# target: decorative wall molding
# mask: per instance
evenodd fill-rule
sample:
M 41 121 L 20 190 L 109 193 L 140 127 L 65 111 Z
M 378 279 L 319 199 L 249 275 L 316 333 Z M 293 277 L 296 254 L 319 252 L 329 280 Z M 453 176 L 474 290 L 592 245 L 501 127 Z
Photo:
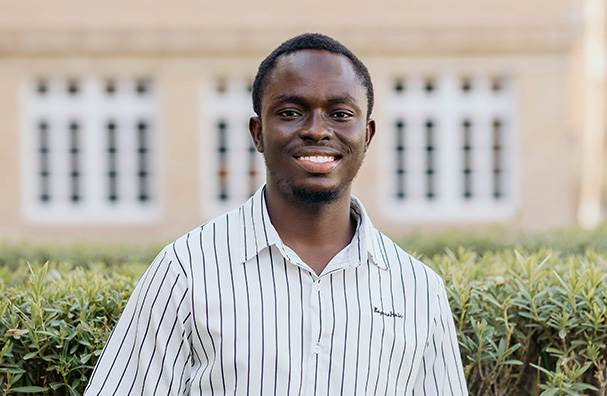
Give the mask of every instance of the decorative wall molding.
M 299 34 L 300 30 L 272 29 L 251 31 L 250 29 L 234 30 L 203 30 L 42 30 L 34 31 L 0 30 L 0 57 L 38 57 L 79 55 L 90 56 L 183 56 L 249 54 L 254 55 L 266 53 L 275 46 L 277 37 L 286 38 Z M 407 53 L 407 55 L 443 55 L 537 53 L 556 53 L 566 51 L 581 38 L 581 27 L 572 24 L 568 26 L 519 28 L 515 29 L 495 28 L 459 28 L 361 29 L 323 30 L 328 34 L 337 37 L 358 53 L 365 55 L 386 55 Z

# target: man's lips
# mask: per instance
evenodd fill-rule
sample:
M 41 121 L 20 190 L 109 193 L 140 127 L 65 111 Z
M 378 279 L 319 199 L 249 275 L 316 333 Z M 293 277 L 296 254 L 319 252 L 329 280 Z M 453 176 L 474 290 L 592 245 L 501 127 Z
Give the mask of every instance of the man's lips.
M 330 172 L 336 167 L 340 159 L 332 155 L 303 155 L 301 156 L 296 156 L 295 158 L 298 164 L 305 170 L 311 173 L 321 174 Z

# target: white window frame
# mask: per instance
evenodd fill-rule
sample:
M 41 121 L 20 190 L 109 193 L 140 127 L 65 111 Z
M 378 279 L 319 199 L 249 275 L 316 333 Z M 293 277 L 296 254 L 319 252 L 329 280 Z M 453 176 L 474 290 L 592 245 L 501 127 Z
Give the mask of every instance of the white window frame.
M 255 150 L 251 151 L 253 147 L 248 127 L 249 119 L 253 114 L 250 87 L 253 79 L 243 74 L 226 77 L 211 77 L 200 83 L 200 134 L 200 151 L 201 155 L 200 168 L 202 179 L 200 192 L 202 199 L 202 212 L 205 217 L 212 218 L 243 204 L 265 180 L 266 170 L 262 155 Z M 227 197 L 223 200 L 219 177 L 222 156 L 227 173 L 224 180 Z M 220 141 L 219 125 L 222 121 L 225 125 L 224 145 L 227 151 L 222 155 L 218 148 L 222 145 Z M 249 173 L 252 169 L 256 173 L 252 178 Z
M 22 175 L 22 196 L 24 215 L 27 220 L 36 223 L 68 224 L 143 223 L 154 221 L 159 217 L 161 205 L 159 190 L 160 149 L 159 140 L 160 136 L 158 119 L 159 99 L 151 80 L 132 78 L 103 78 L 106 76 L 79 76 L 75 78 L 46 76 L 31 78 L 22 88 L 22 139 L 21 143 Z M 74 202 L 68 197 L 69 145 L 65 132 L 67 126 L 73 119 L 79 123 L 79 164 L 81 200 Z M 39 122 L 46 120 L 50 128 L 49 133 L 56 133 L 49 139 L 51 177 L 55 177 L 49 202 L 42 201 L 40 194 Z M 108 196 L 108 144 L 106 126 L 111 119 L 118 125 L 117 154 L 118 186 L 119 198 L 112 202 Z M 138 182 L 138 155 L 136 124 L 144 120 L 148 129 L 146 146 L 147 200 L 141 202 L 137 197 L 137 188 L 132 184 Z M 77 95 L 71 95 L 65 90 L 70 81 L 77 81 L 79 89 Z M 140 96 L 136 92 L 138 81 L 147 85 L 148 92 Z M 108 81 L 113 81 L 116 91 L 111 95 L 105 91 Z M 36 93 L 42 80 L 49 90 L 43 95 Z M 120 134 L 120 128 L 132 131 Z M 121 155 L 124 151 L 135 155 Z
M 409 73 L 394 73 L 382 81 L 382 103 L 379 133 L 385 133 L 380 150 L 378 200 L 383 214 L 392 220 L 413 223 L 475 222 L 492 222 L 509 220 L 519 207 L 519 183 L 518 134 L 516 111 L 516 87 L 514 79 L 498 70 L 492 71 L 467 70 L 463 67 L 461 71 L 413 71 Z M 491 163 L 490 127 L 495 118 L 502 122 L 501 141 L 501 197 L 495 198 L 492 191 L 492 169 L 481 165 Z M 434 197 L 429 199 L 423 187 L 425 182 L 425 145 L 423 128 L 429 119 L 434 123 Z M 399 198 L 396 189 L 396 123 L 400 120 L 405 120 L 405 179 L 407 184 L 405 199 Z M 463 192 L 464 178 L 463 169 L 464 157 L 462 123 L 468 119 L 472 124 L 472 162 L 473 190 L 471 198 L 466 198 Z M 467 93 L 462 90 L 462 81 L 467 78 L 471 79 L 472 87 Z M 404 89 L 400 94 L 395 91 L 394 86 L 399 79 L 403 81 Z M 494 92 L 490 85 L 496 80 L 502 84 L 498 92 Z M 425 86 L 431 80 L 435 87 L 430 93 L 425 90 Z

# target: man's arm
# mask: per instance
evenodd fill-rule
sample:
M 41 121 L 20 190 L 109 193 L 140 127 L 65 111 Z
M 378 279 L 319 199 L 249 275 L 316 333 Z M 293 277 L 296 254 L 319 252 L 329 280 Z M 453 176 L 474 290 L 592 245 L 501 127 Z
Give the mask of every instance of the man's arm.
M 434 330 L 428 341 L 414 390 L 415 394 L 446 396 L 464 396 L 468 395 L 454 322 L 444 286 L 441 282 L 437 297 L 438 301 L 438 309 L 434 319 Z
M 190 351 L 190 336 L 191 300 L 188 285 L 187 273 L 172 253 L 172 248 L 168 247 L 159 254 L 141 278 L 129 300 L 102 353 L 85 392 L 85 396 L 114 395 L 159 395 L 180 394 L 189 373 L 191 356 Z

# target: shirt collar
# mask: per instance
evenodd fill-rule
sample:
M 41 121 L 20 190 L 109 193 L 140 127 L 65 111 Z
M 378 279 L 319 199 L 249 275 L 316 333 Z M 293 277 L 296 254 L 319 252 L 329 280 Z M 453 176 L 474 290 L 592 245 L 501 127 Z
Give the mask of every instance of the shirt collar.
M 242 206 L 238 210 L 241 221 L 239 259 L 242 264 L 249 261 L 265 249 L 273 245 L 277 247 L 284 254 L 284 244 L 270 220 L 265 199 L 265 185 L 258 189 L 254 195 Z M 381 235 L 373 226 L 361 202 L 355 197 L 351 195 L 351 209 L 359 221 L 358 236 L 360 241 L 361 261 L 366 261 L 367 256 L 374 265 L 387 270 L 388 264 L 382 252 Z

